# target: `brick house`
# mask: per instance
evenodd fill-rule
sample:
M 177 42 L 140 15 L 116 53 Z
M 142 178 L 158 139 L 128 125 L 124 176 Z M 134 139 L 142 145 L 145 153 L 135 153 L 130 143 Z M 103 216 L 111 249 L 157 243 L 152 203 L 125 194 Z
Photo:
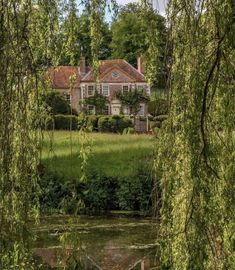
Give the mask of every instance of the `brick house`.
M 57 91 L 65 95 L 66 99 L 69 101 L 73 109 L 77 110 L 78 112 L 82 110 L 82 101 L 86 98 L 93 95 L 97 91 L 107 97 L 106 114 L 116 115 L 123 113 L 128 116 L 130 113 L 128 108 L 122 108 L 121 103 L 116 97 L 116 93 L 119 91 L 126 93 L 134 88 L 144 92 L 145 95 L 150 96 L 150 88 L 144 77 L 144 66 L 140 57 L 138 60 L 138 70 L 124 60 L 104 60 L 100 61 L 99 70 L 99 83 L 96 82 L 93 70 L 89 67 L 86 67 L 85 60 L 86 59 L 82 58 L 79 67 L 60 66 L 56 68 L 49 68 L 48 73 L 48 78 L 51 84 L 51 87 Z M 143 116 L 147 115 L 147 104 L 141 102 L 140 107 L 139 115 Z M 88 110 L 90 114 L 95 113 L 95 108 L 92 106 L 88 106 Z

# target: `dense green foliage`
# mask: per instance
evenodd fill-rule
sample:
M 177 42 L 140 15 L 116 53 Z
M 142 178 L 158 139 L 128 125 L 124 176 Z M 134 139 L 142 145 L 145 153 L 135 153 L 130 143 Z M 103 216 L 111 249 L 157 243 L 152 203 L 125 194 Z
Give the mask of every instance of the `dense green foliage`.
M 0 73 L 0 185 L 0 266 L 2 270 L 14 269 L 16 270 L 31 269 L 35 268 L 32 262 L 31 252 L 33 233 L 28 223 L 29 219 L 36 221 L 38 214 L 38 198 L 39 190 L 37 172 L 37 168 L 39 161 L 39 132 L 33 129 L 40 121 L 42 109 L 40 99 L 39 100 L 41 85 L 39 72 L 43 59 L 47 59 L 51 54 L 53 34 L 51 30 L 53 27 L 53 15 L 55 1 L 50 1 L 50 5 L 45 1 L 39 1 L 37 7 L 33 5 L 32 1 L 13 1 L 1 1 L 0 6 L 0 62 L 1 66 Z M 43 37 L 47 36 L 46 41 Z
M 41 174 L 41 180 L 42 194 L 40 198 L 43 212 L 53 210 L 69 213 L 78 210 L 82 212 L 87 211 L 103 211 L 116 209 L 150 211 L 151 201 L 151 193 L 153 181 L 151 174 L 151 158 L 153 149 L 151 136 L 141 135 L 119 135 L 99 134 L 91 133 L 88 140 L 92 141 L 92 152 L 89 158 L 86 168 L 86 182 L 80 180 L 82 174 L 80 164 L 82 160 L 78 157 L 78 153 L 80 146 L 78 132 L 55 132 L 54 139 L 51 143 L 51 135 L 44 131 L 45 138 Z M 139 166 L 143 161 L 146 166 Z M 71 150 L 71 142 L 72 144 L 72 153 Z
M 85 8 L 82 14 L 78 15 L 77 7 L 76 3 L 69 3 L 66 7 L 68 13 L 64 20 L 60 30 L 61 34 L 60 46 L 62 48 L 60 56 L 60 65 L 79 65 L 80 57 L 83 56 L 86 58 L 86 63 L 90 65 L 92 64 L 92 58 L 91 45 L 92 41 L 91 36 L 90 8 L 90 7 Z M 111 53 L 111 49 L 109 45 L 111 41 L 111 32 L 107 23 L 101 18 L 100 24 L 100 28 L 102 39 L 98 51 L 98 59 L 106 59 L 110 57 Z
M 135 117 L 137 115 L 140 110 L 140 104 L 143 103 L 147 103 L 147 102 L 149 98 L 143 92 L 138 90 L 139 89 L 135 89 L 131 91 L 128 91 L 128 93 L 122 93 L 122 91 L 117 92 L 116 97 L 120 100 L 122 107 L 122 111 L 124 107 L 125 108 L 128 108 L 130 112 L 131 115 L 132 113 Z
M 90 106 L 94 106 L 95 114 L 102 115 L 100 114 L 104 114 L 107 102 L 107 97 L 101 94 L 96 91 L 95 90 L 95 94 L 92 96 L 85 98 L 83 106 L 86 113 L 87 111 L 87 106 L 92 105 Z
M 155 99 L 157 100 L 152 100 L 148 102 L 148 113 L 152 115 L 153 116 L 162 115 L 167 114 L 168 110 L 168 104 L 167 100 L 163 99 Z
M 103 132 L 109 132 L 118 133 L 122 133 L 125 128 L 132 127 L 133 125 L 131 119 L 128 118 L 123 116 L 116 115 L 113 116 L 104 116 L 99 118 L 98 123 L 98 131 Z
M 73 182 L 64 175 L 50 172 L 45 174 L 41 177 L 41 188 L 42 190 L 40 198 L 41 211 L 46 212 L 55 211 L 59 212 L 62 211 L 69 214 L 76 212 L 85 213 L 115 210 L 122 210 L 141 211 L 150 214 L 152 202 L 151 195 L 153 186 L 153 182 L 148 168 L 141 168 L 134 177 L 129 177 L 106 176 L 95 171 L 89 171 L 86 182 L 79 181 Z
M 78 130 L 78 117 L 73 115 L 67 115 L 57 114 L 59 115 L 55 115 L 53 119 L 52 119 L 50 124 L 51 124 L 52 129 L 59 130 Z M 49 125 L 47 127 L 49 130 Z
M 72 114 L 76 113 L 71 109 L 71 107 L 68 102 L 65 98 L 63 94 L 60 93 L 55 91 L 50 91 L 52 92 L 46 93 L 44 94 L 42 99 L 45 104 L 46 109 L 47 109 L 49 114 L 55 115 L 58 114 L 62 114 L 67 115 L 72 113 Z
M 235 209 L 234 182 L 235 176 L 234 155 L 235 147 L 232 138 L 234 130 L 235 95 L 234 88 L 234 37 L 235 23 L 234 19 L 235 9 L 234 2 L 229 0 L 219 0 L 191 1 L 171 0 L 169 7 L 168 14 L 170 29 L 170 45 L 172 49 L 172 59 L 170 77 L 170 103 L 169 116 L 164 129 L 159 132 L 157 148 L 156 165 L 156 172 L 158 179 L 161 179 L 162 199 L 159 203 L 162 207 L 161 212 L 161 227 L 162 241 L 161 245 L 163 269 L 186 270 L 199 270 L 234 269 L 235 265 L 234 248 L 234 215 Z
M 120 9 L 118 13 L 117 17 L 114 21 L 111 26 L 112 36 L 112 41 L 111 45 L 112 51 L 112 58 L 119 59 L 124 59 L 130 63 L 137 68 L 137 58 L 145 54 L 148 48 L 148 42 L 146 34 L 148 29 L 148 25 L 141 19 L 143 8 L 140 4 L 136 3 L 130 3 Z M 150 10 L 148 15 L 152 17 L 156 27 L 155 31 L 159 32 L 158 40 L 155 41 L 155 45 L 157 43 L 161 46 L 162 52 L 162 60 L 164 57 L 164 49 L 166 41 L 166 28 L 164 23 L 164 18 L 152 10 Z
M 88 131 L 95 131 L 111 133 L 122 133 L 125 128 L 128 128 L 133 126 L 131 119 L 123 116 L 115 116 L 93 115 L 85 115 L 81 114 L 78 116 L 73 115 L 69 115 L 57 114 L 50 118 L 44 126 L 44 129 L 49 130 L 80 130 L 84 128 Z
M 235 105 L 234 86 L 234 23 L 235 5 L 233 0 L 170 0 L 168 8 L 169 45 L 165 53 L 163 43 L 165 35 L 164 20 L 155 14 L 149 5 L 143 0 L 141 19 L 146 30 L 143 38 L 147 77 L 151 85 L 165 85 L 160 79 L 169 77 L 169 104 L 168 117 L 161 129 L 154 128 L 158 138 L 155 162 L 155 173 L 154 194 L 156 198 L 156 208 L 161 224 L 161 263 L 163 269 L 186 270 L 218 270 L 235 268 L 234 245 L 234 214 L 235 210 L 234 181 L 235 175 L 234 142 L 233 138 Z M 79 31 L 75 0 L 70 0 L 63 14 L 64 1 L 56 0 L 13 0 L 0 2 L 0 112 L 0 268 L 4 270 L 13 269 L 20 270 L 36 268 L 32 262 L 31 249 L 33 234 L 28 221 L 37 220 L 39 187 L 38 183 L 39 159 L 39 132 L 35 128 L 44 116 L 44 110 L 40 99 L 42 87 L 40 75 L 46 67 L 62 63 L 75 64 L 82 51 L 80 41 L 76 38 Z M 143 166 L 137 162 L 139 157 L 148 156 L 145 151 L 140 151 L 140 141 L 125 142 L 123 146 L 113 138 L 111 146 L 107 146 L 108 137 L 99 145 L 106 145 L 96 156 L 91 156 L 88 165 L 88 154 L 91 149 L 88 134 L 82 129 L 79 133 L 80 143 L 78 150 L 74 150 L 71 135 L 67 135 L 70 144 L 64 142 L 57 151 L 52 147 L 58 143 L 50 141 L 48 147 L 50 151 L 44 161 L 47 166 L 51 160 L 49 172 L 55 164 L 58 171 L 64 170 L 64 176 L 71 176 L 68 187 L 58 187 L 60 196 L 70 198 L 61 202 L 58 198 L 50 201 L 51 194 L 57 194 L 57 188 L 50 183 L 44 182 L 49 205 L 61 204 L 63 208 L 74 209 L 84 202 L 100 209 L 105 208 L 112 196 L 122 209 L 140 209 L 145 207 L 148 195 L 142 190 L 149 187 L 145 182 L 146 174 L 139 173 L 130 165 Z M 89 9 L 89 22 L 90 50 L 91 60 L 98 80 L 98 61 L 100 57 L 102 41 L 102 27 L 107 2 L 115 1 L 85 0 L 85 4 Z M 100 170 L 106 170 L 107 174 L 96 172 L 98 189 L 94 190 L 94 183 L 88 181 L 84 200 L 79 201 L 75 191 L 78 184 L 85 184 L 89 177 L 82 177 L 95 165 L 98 161 Z M 131 170 L 135 171 L 135 179 L 141 179 L 136 183 L 125 179 L 117 192 L 113 192 L 113 177 L 119 173 L 130 175 Z M 136 30 L 128 11 L 128 27 L 134 31 L 133 39 L 139 45 L 134 49 L 139 54 L 143 45 L 135 38 Z M 125 33 L 125 48 L 133 46 Z M 55 156 L 55 152 L 63 153 L 60 157 Z M 167 64 L 162 60 L 169 56 Z M 138 205 L 130 205 L 133 199 Z M 114 156 L 109 155 L 112 151 L 116 151 Z

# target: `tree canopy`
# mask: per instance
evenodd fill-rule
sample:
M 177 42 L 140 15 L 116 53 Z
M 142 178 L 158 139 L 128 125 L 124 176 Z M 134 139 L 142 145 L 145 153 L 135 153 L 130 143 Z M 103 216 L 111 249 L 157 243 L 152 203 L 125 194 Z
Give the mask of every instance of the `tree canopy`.
M 124 59 L 137 68 L 137 58 L 142 55 L 145 55 L 148 47 L 148 42 L 146 34 L 149 26 L 142 18 L 143 10 L 143 6 L 137 3 L 130 3 L 125 6 L 120 8 L 117 17 L 113 22 L 111 26 L 112 36 L 111 49 L 112 47 L 112 58 Z M 149 15 L 151 15 L 156 27 L 154 31 L 159 31 L 159 35 L 154 43 L 158 42 L 162 48 L 162 60 L 164 57 L 164 50 L 166 39 L 166 30 L 165 21 L 163 17 L 152 10 L 149 10 Z

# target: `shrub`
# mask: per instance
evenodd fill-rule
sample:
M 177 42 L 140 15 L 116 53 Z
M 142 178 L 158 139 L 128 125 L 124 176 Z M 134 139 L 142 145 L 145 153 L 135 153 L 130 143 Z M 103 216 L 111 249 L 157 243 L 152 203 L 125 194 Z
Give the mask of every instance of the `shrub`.
M 142 211 L 149 211 L 151 204 L 151 194 L 153 186 L 153 180 L 150 174 L 148 169 L 146 167 L 140 166 L 136 176 L 120 179 L 120 186 L 117 193 L 117 196 L 119 204 L 119 208 L 123 210 Z
M 93 211 L 110 210 L 114 210 L 118 209 L 117 192 L 117 191 L 119 187 L 119 183 L 118 178 L 116 178 L 108 177 L 102 174 L 95 172 L 91 172 L 87 179 L 87 180 L 82 191 L 82 195 L 81 196 L 83 201 L 86 208 L 86 210 Z
M 122 133 L 124 129 L 129 127 L 133 127 L 133 125 L 131 119 L 130 119 L 126 117 L 121 117 L 123 118 L 118 119 L 116 125 L 116 132 L 121 133 Z
M 70 130 L 71 127 L 71 130 L 77 130 L 78 128 L 78 121 L 77 116 L 71 115 L 55 115 L 54 120 L 54 125 L 56 130 Z
M 151 129 L 156 128 L 154 127 L 161 128 L 161 122 L 159 121 L 151 121 L 150 124 Z
M 154 121 L 158 121 L 162 122 L 166 120 L 168 116 L 169 115 L 159 115 L 154 117 Z
M 153 121 L 154 117 L 155 116 L 149 115 L 148 118 L 149 121 Z
M 92 130 L 93 131 L 98 131 L 98 121 L 100 117 L 101 116 L 95 115 L 91 115 L 87 116 L 87 122 L 88 128 L 89 126 Z
M 160 129 L 161 128 L 156 127 L 155 126 L 152 130 L 155 136 L 156 135 L 159 133 Z
M 135 129 L 131 127 L 126 128 L 124 129 L 122 134 L 124 135 L 125 134 L 134 134 L 135 133 Z
M 101 117 L 100 117 L 98 121 L 98 131 L 103 132 L 111 132 L 110 122 L 109 121 L 109 117 L 105 116 Z
M 167 100 L 161 99 L 156 99 L 158 100 L 153 100 L 149 102 L 148 103 L 148 113 L 154 116 L 158 115 L 162 115 L 167 114 L 168 110 L 168 105 Z
M 122 133 L 125 128 L 132 127 L 132 121 L 128 118 L 121 116 L 102 116 L 104 117 L 100 117 L 98 121 L 98 130 L 101 132 L 107 132 Z
M 150 211 L 151 205 L 151 193 L 153 186 L 153 181 L 149 169 L 140 165 L 136 175 L 127 178 L 109 177 L 99 172 L 91 171 L 87 176 L 87 180 L 84 182 L 67 180 L 65 176 L 55 172 L 48 172 L 40 177 L 40 184 L 41 190 L 40 201 L 41 209 L 44 213 L 53 210 L 62 211 L 69 214 L 79 212 L 90 211 L 95 212 L 99 211 L 116 210 Z
M 46 104 L 51 114 L 55 115 L 58 114 L 71 114 L 71 107 L 67 100 L 65 99 L 64 95 L 58 92 L 54 91 L 48 93 L 43 96 L 43 100 Z M 74 114 L 76 115 L 77 113 L 72 108 L 72 114 Z

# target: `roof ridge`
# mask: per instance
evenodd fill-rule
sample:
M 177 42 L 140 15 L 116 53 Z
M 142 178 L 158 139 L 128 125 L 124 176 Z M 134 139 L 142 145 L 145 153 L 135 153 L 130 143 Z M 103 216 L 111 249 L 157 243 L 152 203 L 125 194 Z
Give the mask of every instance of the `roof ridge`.
M 127 64 L 133 69 L 137 72 L 138 72 L 138 74 L 142 75 L 143 78 L 145 78 L 144 74 L 140 72 L 139 71 L 139 70 L 135 68 L 135 67 L 125 60 L 122 60 Z

